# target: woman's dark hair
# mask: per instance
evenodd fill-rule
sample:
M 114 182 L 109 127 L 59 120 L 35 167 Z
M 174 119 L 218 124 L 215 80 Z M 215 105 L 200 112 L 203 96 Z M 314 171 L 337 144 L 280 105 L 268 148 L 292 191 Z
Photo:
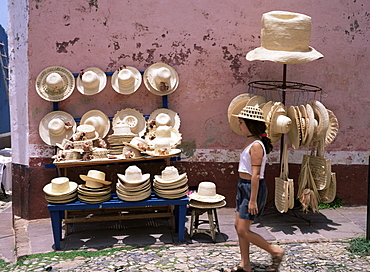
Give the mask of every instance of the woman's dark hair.
M 248 129 L 251 133 L 253 135 L 261 139 L 262 143 L 263 143 L 267 154 L 269 154 L 272 150 L 273 147 L 270 139 L 264 135 L 266 132 L 266 127 L 265 123 L 260 121 L 248 119 L 243 118 L 244 121 Z

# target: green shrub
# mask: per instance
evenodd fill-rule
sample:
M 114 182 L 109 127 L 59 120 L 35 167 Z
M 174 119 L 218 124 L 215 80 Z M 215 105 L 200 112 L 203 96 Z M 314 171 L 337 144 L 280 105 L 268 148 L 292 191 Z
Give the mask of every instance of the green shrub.
M 364 256 L 366 256 L 370 255 L 370 240 L 365 240 L 367 239 L 363 237 L 361 238 L 354 238 L 349 241 L 350 246 L 346 247 L 347 250 L 352 253 Z
M 339 208 L 343 206 L 343 202 L 341 198 L 335 197 L 335 198 L 332 202 L 328 203 L 319 203 L 318 208 L 321 209 L 332 208 L 334 209 Z

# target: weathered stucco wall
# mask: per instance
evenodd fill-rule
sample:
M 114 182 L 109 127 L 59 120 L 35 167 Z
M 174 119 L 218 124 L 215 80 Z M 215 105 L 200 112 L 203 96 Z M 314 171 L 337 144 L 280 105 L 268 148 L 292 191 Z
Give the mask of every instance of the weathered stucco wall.
M 369 84 L 367 72 L 370 68 L 368 55 L 369 15 L 370 2 L 365 0 L 343 1 L 302 1 L 284 0 L 273 3 L 269 1 L 165 1 L 102 1 L 94 0 L 62 1 L 30 0 L 23 3 L 28 5 L 29 20 L 22 46 L 27 46 L 28 55 L 16 63 L 13 72 L 15 90 L 27 98 L 28 114 L 25 126 L 27 137 L 22 136 L 27 150 L 13 146 L 13 154 L 31 157 L 30 161 L 18 160 L 20 164 L 28 164 L 38 174 L 38 181 L 31 177 L 25 183 L 31 188 L 41 189 L 55 173 L 43 168 L 54 150 L 43 143 L 38 132 L 39 121 L 53 109 L 53 104 L 42 99 L 35 90 L 35 79 L 44 68 L 54 65 L 64 66 L 75 74 L 85 67 L 96 66 L 107 72 L 113 72 L 122 64 L 133 66 L 142 71 L 155 62 L 164 62 L 174 67 L 179 74 L 180 82 L 178 89 L 168 96 L 169 108 L 179 113 L 181 118 L 182 147 L 182 165 L 192 165 L 197 162 L 209 162 L 220 163 L 220 169 L 208 168 L 203 171 L 217 172 L 212 177 L 223 175 L 230 165 L 238 161 L 238 152 L 243 145 L 244 139 L 230 130 L 227 118 L 227 108 L 231 100 L 239 94 L 248 91 L 248 82 L 258 80 L 282 80 L 282 64 L 258 61 L 248 62 L 245 58 L 246 53 L 260 45 L 261 15 L 272 10 L 285 10 L 306 14 L 312 17 L 312 30 L 311 45 L 324 55 L 323 59 L 304 64 L 288 65 L 287 80 L 316 85 L 323 89 L 321 99 L 325 106 L 335 112 L 340 124 L 340 131 L 336 141 L 327 148 L 327 156 L 332 158 L 339 172 L 351 166 L 359 166 L 363 174 L 360 181 L 351 180 L 352 176 L 338 176 L 338 192 L 343 184 L 356 181 L 355 191 L 366 188 L 366 173 L 369 153 L 368 134 L 370 123 L 369 96 L 367 91 Z M 107 87 L 99 94 L 85 97 L 76 90 L 68 99 L 59 103 L 59 109 L 70 113 L 76 118 L 81 117 L 87 110 L 98 109 L 112 117 L 119 110 L 130 107 L 147 114 L 160 107 L 162 99 L 147 91 L 143 83 L 137 92 L 128 96 L 118 94 L 112 89 L 109 77 Z M 279 144 L 275 144 L 275 152 L 269 157 L 270 169 L 276 170 L 279 154 Z M 290 151 L 290 163 L 299 164 L 306 150 Z M 24 7 L 10 0 L 10 13 L 15 14 Z M 27 67 L 28 81 L 24 82 L 18 78 L 22 66 Z M 10 36 L 16 38 L 22 28 L 10 27 Z M 350 197 L 348 190 L 341 195 L 348 201 Z M 365 201 L 367 195 L 364 191 L 360 202 Z M 235 179 L 235 172 L 225 178 Z M 17 18 L 10 16 L 11 25 Z

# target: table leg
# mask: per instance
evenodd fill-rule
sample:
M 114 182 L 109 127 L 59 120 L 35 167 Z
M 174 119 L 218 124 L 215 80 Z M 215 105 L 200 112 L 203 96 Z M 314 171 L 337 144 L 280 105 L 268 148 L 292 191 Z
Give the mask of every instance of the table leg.
M 52 224 L 52 228 L 54 240 L 54 244 L 55 250 L 59 250 L 60 248 L 60 242 L 62 238 L 62 220 L 64 215 L 63 214 L 64 211 L 50 211 L 51 222 Z
M 178 233 L 178 240 L 179 242 L 183 242 L 184 240 L 184 235 L 186 216 L 186 209 L 187 205 L 185 204 L 183 205 L 176 205 L 175 208 L 175 215 L 176 229 Z

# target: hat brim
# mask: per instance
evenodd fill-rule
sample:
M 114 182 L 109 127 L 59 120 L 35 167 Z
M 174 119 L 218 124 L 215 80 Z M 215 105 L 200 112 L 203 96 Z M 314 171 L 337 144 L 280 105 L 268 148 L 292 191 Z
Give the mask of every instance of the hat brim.
M 182 138 L 182 134 L 177 130 L 171 127 L 170 129 L 170 133 L 171 137 L 170 138 L 170 142 L 171 148 L 176 148 L 181 142 Z M 150 128 L 149 133 L 148 133 L 145 135 L 145 139 L 150 147 L 153 149 L 154 149 L 157 137 L 152 140 L 150 139 L 152 135 L 156 135 L 156 132 L 157 128 L 155 127 L 151 129 Z
M 288 108 L 287 116 L 291 119 L 292 123 L 291 124 L 291 128 L 287 135 L 290 143 L 294 149 L 298 149 L 300 145 L 300 130 L 297 122 L 298 116 L 298 112 L 297 114 L 294 106 L 290 106 L 289 110 Z
M 121 110 L 116 113 L 112 120 L 112 126 L 115 127 L 118 122 L 123 122 L 124 118 L 128 116 L 133 116 L 138 120 L 138 124 L 134 127 L 130 127 L 132 133 L 137 134 L 141 137 L 145 134 L 146 128 L 146 121 L 144 115 L 137 110 L 135 109 L 130 108 L 126 108 L 126 109 Z
M 317 120 L 318 124 L 317 128 L 316 133 L 313 140 L 318 141 L 325 138 L 326 137 L 326 133 L 329 127 L 329 115 L 327 110 L 324 105 L 320 102 L 316 100 L 311 100 L 313 101 L 308 102 L 311 106 L 314 112 L 315 118 Z
M 189 205 L 189 206 L 193 208 L 204 209 L 211 209 L 224 207 L 226 205 L 226 201 L 224 200 L 221 201 L 216 203 L 207 203 L 194 200 L 190 200 Z
M 337 118 L 333 112 L 331 110 L 327 109 L 329 117 L 329 127 L 326 133 L 325 140 L 325 146 L 327 146 L 332 143 L 335 139 L 338 133 L 339 127 L 339 123 Z
M 128 184 L 140 184 L 146 181 L 150 178 L 150 173 L 142 174 L 142 175 L 141 179 L 133 181 L 130 180 L 130 181 L 126 179 L 125 175 L 123 174 L 117 173 L 118 178 L 123 182 L 124 182 Z
M 99 80 L 99 86 L 98 86 L 94 88 L 87 88 L 84 86 L 80 75 L 78 77 L 77 75 L 76 84 L 77 88 L 80 93 L 84 95 L 93 95 L 99 93 L 105 88 L 107 81 L 106 75 L 105 72 L 100 69 L 96 67 L 91 67 L 84 69 L 85 72 L 92 71 L 98 76 Z
M 59 193 L 52 192 L 52 183 L 50 183 L 44 186 L 43 190 L 45 194 L 52 196 L 63 196 L 68 195 L 72 193 L 77 190 L 78 184 L 76 182 L 70 181 L 69 182 L 69 190 L 65 192 Z
M 110 129 L 110 122 L 108 117 L 106 114 L 99 110 L 91 110 L 87 112 L 81 117 L 80 125 L 86 124 L 90 124 L 85 122 L 91 117 L 100 118 L 103 120 L 103 126 L 99 127 L 95 127 L 96 133 L 97 131 L 100 138 L 104 138 L 108 133 Z
M 158 62 L 158 63 L 153 64 L 147 68 L 144 72 L 143 78 L 144 84 L 149 91 L 154 94 L 157 95 L 161 96 L 170 94 L 174 92 L 177 88 L 179 83 L 179 78 L 178 74 L 174 68 L 164 63 L 162 63 Z M 170 70 L 171 74 L 171 87 L 170 85 L 167 91 L 159 91 L 157 87 L 152 85 L 151 82 L 153 71 L 162 67 L 164 67 Z
M 169 154 L 164 155 L 156 154 L 155 151 L 146 151 L 145 153 L 149 155 L 149 156 L 158 157 L 162 157 L 174 155 L 181 153 L 181 149 L 171 149 L 169 153 Z
M 140 86 L 142 82 L 142 77 L 140 71 L 134 67 L 128 66 L 126 66 L 126 69 L 129 69 L 133 74 L 135 79 L 135 83 L 132 85 L 126 88 L 123 87 L 119 85 L 118 80 L 118 75 L 120 71 L 121 70 L 116 70 L 113 74 L 111 78 L 111 83 L 114 90 L 118 93 L 123 94 L 127 94 L 125 95 L 131 94 L 137 91 Z
M 309 122 L 307 130 L 307 138 L 305 144 L 305 146 L 309 146 L 312 141 L 312 140 L 314 136 L 315 130 L 315 122 L 314 113 L 312 108 L 310 104 L 306 104 L 305 106 L 307 114 L 307 117 Z
M 91 181 L 101 183 L 105 185 L 109 185 L 113 182 L 110 181 L 102 180 L 90 177 L 86 175 L 80 175 L 80 177 L 83 181 L 88 182 L 86 181 Z
M 174 129 L 179 130 L 181 122 L 180 117 L 178 113 L 172 110 L 165 108 L 161 108 L 157 109 L 151 113 L 148 120 L 155 120 L 158 115 L 162 113 L 167 114 L 170 118 L 170 124 L 168 124 L 168 125 L 173 127 Z
M 75 84 L 75 79 L 72 73 L 67 69 L 63 67 L 59 66 L 52 66 L 45 69 L 37 76 L 35 86 L 36 84 L 36 90 L 39 95 L 44 99 L 48 101 L 55 102 L 62 101 L 66 99 L 71 95 L 74 90 Z M 64 88 L 62 92 L 57 92 L 53 90 L 46 89 L 46 79 L 50 74 L 55 72 L 58 73 L 62 77 L 64 82 L 66 83 Z
M 131 201 L 129 202 L 141 201 L 146 199 L 151 196 L 152 191 L 151 190 L 147 190 L 149 191 L 143 193 L 139 196 L 131 196 L 122 194 L 119 192 L 117 192 L 117 197 L 124 201 Z
M 211 203 L 219 202 L 225 199 L 226 198 L 222 195 L 217 194 L 213 196 L 206 196 L 200 195 L 197 193 L 193 193 L 189 195 L 189 199 L 198 201 L 202 202 Z
M 277 63 L 288 64 L 298 64 L 310 62 L 325 57 L 317 51 L 312 47 L 309 47 L 308 51 L 304 52 L 270 50 L 263 47 L 259 47 L 247 53 L 246 58 L 249 61 L 259 60 L 264 61 L 272 61 Z
M 64 139 L 68 139 L 75 133 L 76 129 L 76 123 L 73 117 L 73 116 L 66 112 L 62 111 L 53 111 L 44 116 L 39 125 L 39 134 L 41 138 L 46 144 L 56 146 L 57 143 L 61 143 Z M 49 133 L 48 126 L 49 122 L 54 119 L 61 119 L 64 123 L 68 122 L 72 124 L 72 128 L 70 129 L 66 129 L 63 134 L 57 135 L 53 135 Z

